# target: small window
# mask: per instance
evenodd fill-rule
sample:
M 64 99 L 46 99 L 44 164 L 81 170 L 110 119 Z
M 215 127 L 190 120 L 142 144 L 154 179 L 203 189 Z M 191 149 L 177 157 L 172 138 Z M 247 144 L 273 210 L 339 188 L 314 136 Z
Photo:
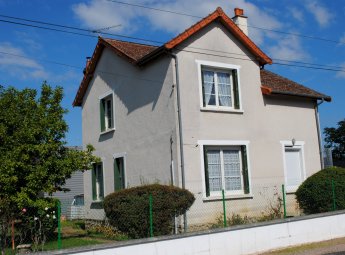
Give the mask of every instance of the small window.
M 111 94 L 101 99 L 100 100 L 100 120 L 101 132 L 105 132 L 114 129 L 114 119 L 113 94 Z
M 114 190 L 117 191 L 125 188 L 125 176 L 124 161 L 124 157 L 114 158 L 114 186 L 115 184 Z
M 104 196 L 104 189 L 103 170 L 103 164 L 101 163 L 95 163 L 93 164 L 92 175 L 92 196 L 94 201 L 99 201 L 103 200 Z
M 247 152 L 246 145 L 240 145 L 238 146 L 204 146 L 204 160 L 205 178 L 206 196 L 221 195 L 223 189 L 226 194 L 232 195 L 241 194 L 249 194 L 249 178 L 248 173 Z

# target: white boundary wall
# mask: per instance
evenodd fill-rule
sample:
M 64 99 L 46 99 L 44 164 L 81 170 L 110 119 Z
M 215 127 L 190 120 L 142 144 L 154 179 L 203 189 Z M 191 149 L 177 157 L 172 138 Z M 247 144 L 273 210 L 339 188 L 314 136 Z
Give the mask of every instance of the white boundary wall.
M 108 255 L 134 255 L 136 254 L 145 255 L 236 255 L 253 254 L 270 250 L 306 243 L 328 240 L 345 236 L 345 211 L 341 212 L 287 219 L 274 222 L 267 224 L 259 224 L 246 227 L 229 228 L 215 231 L 169 237 L 156 238 L 141 240 L 136 240 L 123 243 L 113 244 L 113 247 L 105 247 L 95 246 L 87 250 L 86 246 L 83 250 L 76 250 L 56 251 L 48 254 Z

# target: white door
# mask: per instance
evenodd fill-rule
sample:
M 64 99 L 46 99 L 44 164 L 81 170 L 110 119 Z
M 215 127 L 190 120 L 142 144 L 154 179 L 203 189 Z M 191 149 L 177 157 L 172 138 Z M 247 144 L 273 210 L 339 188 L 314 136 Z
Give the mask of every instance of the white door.
M 287 187 L 294 188 L 296 188 L 302 183 L 303 179 L 302 163 L 301 154 L 301 150 L 298 148 L 290 148 L 286 147 L 285 150 L 285 154 L 286 174 L 286 182 Z

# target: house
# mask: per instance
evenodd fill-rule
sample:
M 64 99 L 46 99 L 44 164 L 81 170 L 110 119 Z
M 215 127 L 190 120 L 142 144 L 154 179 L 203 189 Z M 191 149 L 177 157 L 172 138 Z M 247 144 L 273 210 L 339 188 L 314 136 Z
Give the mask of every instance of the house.
M 235 17 L 229 18 L 220 7 L 215 11 L 160 47 L 100 37 L 91 59 L 87 63 L 83 78 L 72 105 L 82 107 L 83 144 L 93 144 L 102 162 L 94 165 L 94 169 L 84 173 L 84 186 L 86 218 L 104 218 L 101 202 L 104 196 L 114 191 L 156 181 L 186 188 L 195 194 L 196 201 L 188 213 L 188 224 L 213 221 L 221 208 L 222 189 L 229 207 L 236 202 L 239 214 L 255 210 L 264 200 L 260 194 L 265 187 L 279 187 L 285 184 L 289 200 L 293 201 L 293 193 L 302 181 L 322 168 L 322 161 L 318 111 L 318 104 L 331 98 L 265 69 L 272 61 L 247 35 L 247 19 L 241 9 L 235 8 Z

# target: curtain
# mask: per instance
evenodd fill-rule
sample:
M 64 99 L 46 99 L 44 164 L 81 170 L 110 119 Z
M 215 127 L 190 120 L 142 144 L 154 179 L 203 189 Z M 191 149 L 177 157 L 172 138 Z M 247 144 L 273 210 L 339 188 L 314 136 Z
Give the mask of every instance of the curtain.
M 225 188 L 227 190 L 240 190 L 242 189 L 241 178 L 241 169 L 239 151 L 237 150 L 224 150 L 223 152 L 224 168 Z
M 202 72 L 203 76 L 203 80 L 204 94 L 205 105 L 215 105 L 215 90 L 214 85 L 215 87 L 214 80 L 214 72 L 210 71 L 204 71 Z
M 222 106 L 228 106 L 230 107 L 232 105 L 231 98 L 230 76 L 229 73 L 222 73 L 218 72 L 217 74 L 218 82 L 218 89 L 219 105 Z
M 220 151 L 218 150 L 208 150 L 207 153 L 208 170 L 209 178 L 209 185 L 210 191 L 221 191 L 222 189 L 222 185 L 221 168 Z

